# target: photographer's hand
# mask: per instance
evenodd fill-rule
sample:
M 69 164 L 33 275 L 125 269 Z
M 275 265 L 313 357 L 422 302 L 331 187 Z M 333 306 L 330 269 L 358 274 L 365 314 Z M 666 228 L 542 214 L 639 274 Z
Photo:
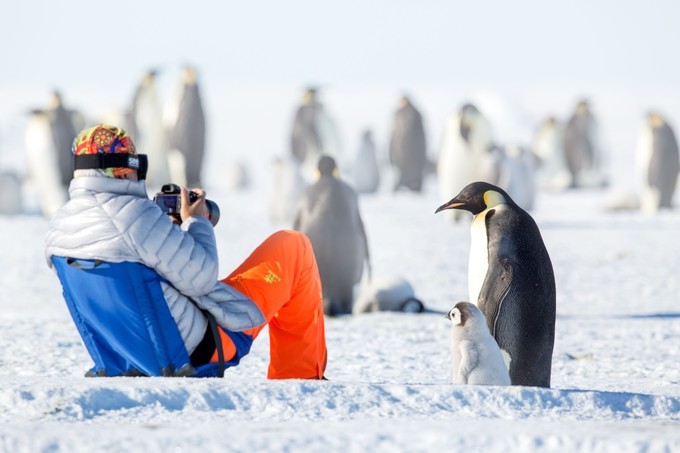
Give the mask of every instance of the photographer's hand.
M 205 202 L 206 194 L 202 189 L 193 189 L 192 191 L 198 194 L 199 198 L 192 204 L 190 204 L 189 197 L 189 190 L 182 186 L 181 193 L 181 204 L 180 215 L 183 221 L 192 216 L 200 216 L 209 219 L 209 212 Z

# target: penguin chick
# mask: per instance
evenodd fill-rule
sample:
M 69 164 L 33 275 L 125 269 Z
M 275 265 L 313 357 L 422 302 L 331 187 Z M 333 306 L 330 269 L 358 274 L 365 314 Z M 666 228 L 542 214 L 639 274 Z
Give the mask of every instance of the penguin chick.
M 476 306 L 468 302 L 458 302 L 445 317 L 451 321 L 450 342 L 452 361 L 452 384 L 497 385 L 510 385 L 511 381 L 499 347 L 489 331 L 483 314 Z

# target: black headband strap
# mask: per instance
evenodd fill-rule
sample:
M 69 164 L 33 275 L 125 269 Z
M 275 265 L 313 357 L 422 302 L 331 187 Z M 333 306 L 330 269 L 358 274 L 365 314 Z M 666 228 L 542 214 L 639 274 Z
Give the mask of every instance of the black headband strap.
M 139 171 L 139 179 L 145 179 L 148 166 L 147 156 L 143 154 L 126 154 L 122 153 L 114 154 L 106 154 L 99 153 L 95 154 L 74 155 L 74 170 L 85 169 L 129 168 Z

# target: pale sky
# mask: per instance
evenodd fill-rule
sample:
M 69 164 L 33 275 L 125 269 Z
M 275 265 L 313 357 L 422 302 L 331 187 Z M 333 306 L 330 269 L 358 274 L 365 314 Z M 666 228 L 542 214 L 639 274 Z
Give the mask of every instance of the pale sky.
M 34 0 L 3 0 L 0 6 L 0 89 L 5 90 L 15 85 L 56 85 L 69 88 L 82 83 L 134 81 L 150 66 L 190 61 L 202 68 L 207 77 L 227 83 L 338 83 L 359 84 L 399 83 L 404 85 L 424 83 L 536 83 L 563 81 L 594 83 L 670 84 L 680 80 L 680 61 L 677 47 L 680 42 L 680 2 L 656 0 L 632 1 L 565 0 L 471 1 L 325 1 L 303 0 L 271 1 L 157 1 L 127 0 L 111 2 Z

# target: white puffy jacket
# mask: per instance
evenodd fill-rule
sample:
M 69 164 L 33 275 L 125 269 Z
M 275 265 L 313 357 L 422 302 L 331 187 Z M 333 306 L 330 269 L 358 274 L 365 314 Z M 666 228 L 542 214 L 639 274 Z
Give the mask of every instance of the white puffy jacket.
M 82 259 L 98 259 L 109 262 L 138 262 L 152 268 L 171 284 L 161 283 L 166 301 L 179 329 L 187 350 L 191 354 L 203 337 L 208 327 L 206 317 L 186 296 L 190 297 L 202 308 L 212 313 L 221 326 L 234 332 L 261 325 L 265 319 L 258 307 L 247 297 L 229 286 L 218 281 L 218 260 L 213 227 L 207 219 L 193 216 L 177 227 L 147 196 L 145 182 L 111 178 L 89 171 L 86 176 L 78 176 L 72 180 L 69 189 L 70 199 L 52 218 L 46 240 L 46 257 L 50 268 L 52 255 Z

